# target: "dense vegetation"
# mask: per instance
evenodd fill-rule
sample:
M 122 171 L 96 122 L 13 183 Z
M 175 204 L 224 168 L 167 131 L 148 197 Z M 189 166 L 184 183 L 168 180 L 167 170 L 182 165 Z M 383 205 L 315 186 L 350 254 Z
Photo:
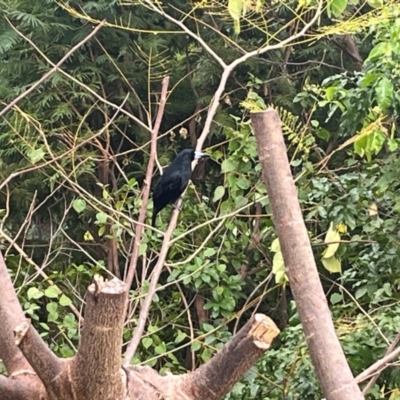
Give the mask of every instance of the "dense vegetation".
M 204 148 L 212 158 L 198 166 L 186 196 L 164 274 L 150 313 L 149 323 L 134 361 L 176 373 L 208 360 L 256 310 L 272 317 L 282 330 L 278 343 L 228 395 L 229 399 L 317 399 L 321 398 L 283 266 L 279 260 L 266 190 L 260 179 L 260 167 L 248 112 L 269 105 L 279 110 L 306 223 L 339 336 L 355 376 L 381 357 L 400 329 L 399 161 L 400 7 L 395 3 L 332 0 L 311 32 L 290 45 L 253 57 L 237 67 L 229 78 Z M 150 125 L 154 122 L 163 77 L 169 74 L 171 89 L 158 140 L 158 162 L 163 167 L 184 147 L 194 147 L 203 126 L 207 110 L 220 81 L 221 67 L 201 43 L 167 18 L 152 11 L 147 1 L 1 1 L 0 66 L 1 103 L 5 106 L 35 82 L 91 31 L 94 23 L 107 19 L 97 35 L 76 51 L 52 76 L 10 110 L 0 121 L 1 241 L 22 305 L 55 352 L 66 357 L 73 354 L 79 338 L 78 322 L 68 305 L 82 306 L 85 289 L 95 273 L 124 276 L 131 247 L 132 221 L 137 219 L 140 193 L 149 156 Z M 311 2 L 251 2 L 244 17 L 241 2 L 183 2 L 175 0 L 163 5 L 167 14 L 184 21 L 184 26 L 200 37 L 227 63 L 267 42 L 273 44 L 297 33 L 316 10 L 302 12 Z M 141 264 L 132 287 L 132 315 L 124 336 L 128 342 L 137 317 L 134 312 L 146 290 L 162 237 L 146 228 L 141 248 Z M 400 392 L 400 377 L 396 368 L 386 368 L 368 394 L 370 399 L 393 398 Z M 164 210 L 158 223 L 161 230 L 167 227 L 170 209 Z M 117 255 L 110 250 L 113 240 L 118 246 Z M 62 288 L 62 296 L 48 280 Z M 239 18 L 235 18 L 234 7 L 240 7 Z M 116 109 L 123 102 L 124 114 Z

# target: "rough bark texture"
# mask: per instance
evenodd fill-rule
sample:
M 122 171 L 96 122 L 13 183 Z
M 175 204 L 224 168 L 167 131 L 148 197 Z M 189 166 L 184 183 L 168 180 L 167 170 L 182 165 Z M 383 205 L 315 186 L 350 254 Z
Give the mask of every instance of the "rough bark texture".
M 269 347 L 275 337 L 278 335 L 279 331 L 271 319 L 261 314 L 256 314 L 254 318 L 248 322 L 228 344 L 213 358 L 208 362 L 189 375 L 191 382 L 193 399 L 219 399 L 228 392 L 231 387 L 242 377 L 244 370 L 248 370 L 262 355 Z
M 262 167 L 263 180 L 266 185 L 275 226 L 279 239 L 285 264 L 291 287 L 305 334 L 312 361 L 315 368 L 323 391 L 327 400 L 358 400 L 364 398 L 354 379 L 336 335 L 325 295 L 319 277 L 297 195 L 296 189 L 290 167 L 278 114 L 275 110 L 271 109 L 264 112 L 254 113 L 251 118 L 258 148 L 259 157 Z
M 110 399 L 121 400 L 125 398 L 126 384 L 122 379 L 126 375 L 121 373 L 121 362 L 120 353 L 122 345 L 122 331 L 126 313 L 126 287 L 124 283 L 115 278 L 109 282 L 104 283 L 102 279 L 97 278 L 87 291 L 85 321 L 82 333 L 80 346 L 72 364 L 72 380 L 78 394 L 76 400 L 95 399 Z
M 229 391 L 232 387 L 269 347 L 272 341 L 280 331 L 268 317 L 258 314 L 247 323 L 242 329 L 214 358 L 194 372 L 176 376 L 161 376 L 149 367 L 121 367 L 122 332 L 126 314 L 127 285 L 116 278 L 105 283 L 101 278 L 95 278 L 95 283 L 89 287 L 86 297 L 86 310 L 80 346 L 75 357 L 68 359 L 59 359 L 50 350 L 27 319 L 25 319 L 17 299 L 3 259 L 0 253 L 0 349 L 0 358 L 4 361 L 9 377 L 0 376 L 0 400 L 189 400 L 217 400 Z

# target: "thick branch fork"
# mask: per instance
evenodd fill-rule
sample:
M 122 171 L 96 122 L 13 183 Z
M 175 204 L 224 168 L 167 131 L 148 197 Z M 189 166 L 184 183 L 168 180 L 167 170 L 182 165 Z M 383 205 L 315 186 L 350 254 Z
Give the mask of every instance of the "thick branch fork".
M 85 316 L 80 345 L 76 355 L 68 359 L 61 359 L 54 355 L 31 324 L 30 320 L 25 318 L 17 299 L 3 259 L 0 253 L 0 278 L 2 283 L 0 301 L 0 318 L 5 323 L 0 325 L 0 357 L 7 369 L 8 377 L 0 376 L 0 386 L 1 400 L 136 400 L 168 399 L 179 400 L 216 400 L 221 398 L 269 348 L 273 340 L 280 332 L 271 319 L 261 314 L 257 314 L 208 362 L 195 371 L 175 376 L 160 376 L 158 372 L 148 367 L 121 367 L 121 353 L 124 323 L 126 316 L 126 298 L 128 289 L 125 283 L 115 278 L 110 281 L 105 281 L 100 277 L 95 277 L 95 281 L 87 290 Z

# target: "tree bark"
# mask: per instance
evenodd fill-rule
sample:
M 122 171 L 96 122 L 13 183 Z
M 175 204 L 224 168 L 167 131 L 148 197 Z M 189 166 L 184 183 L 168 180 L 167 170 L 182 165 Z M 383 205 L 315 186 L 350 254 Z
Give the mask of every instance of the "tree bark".
M 278 114 L 275 110 L 269 109 L 265 111 L 252 114 L 251 119 L 257 143 L 258 151 L 262 169 L 262 176 L 268 192 L 273 219 L 279 240 L 291 288 L 306 338 L 311 358 L 324 394 L 327 400 L 360 400 L 364 398 L 354 379 L 336 334 L 327 302 L 319 277 L 297 195 L 296 189 L 291 171 Z

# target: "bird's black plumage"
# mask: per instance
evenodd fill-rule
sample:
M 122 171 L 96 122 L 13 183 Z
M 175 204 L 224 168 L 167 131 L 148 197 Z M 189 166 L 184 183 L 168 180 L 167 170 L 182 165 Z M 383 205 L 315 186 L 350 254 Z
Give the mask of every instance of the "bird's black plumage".
M 170 203 L 174 203 L 178 199 L 185 189 L 191 177 L 192 173 L 191 163 L 195 158 L 199 158 L 205 155 L 206 153 L 196 152 L 192 149 L 185 149 L 178 154 L 169 166 L 165 169 L 163 174 L 156 183 L 153 194 L 153 203 L 152 226 L 155 227 L 156 217 L 159 212 Z

